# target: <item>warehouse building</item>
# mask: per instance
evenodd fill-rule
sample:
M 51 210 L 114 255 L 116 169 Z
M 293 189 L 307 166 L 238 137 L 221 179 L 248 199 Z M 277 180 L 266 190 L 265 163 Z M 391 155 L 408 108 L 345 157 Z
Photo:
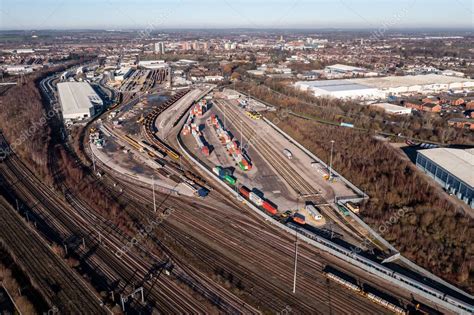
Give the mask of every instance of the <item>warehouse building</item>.
M 355 82 L 376 88 L 386 96 L 390 96 L 407 95 L 417 93 L 426 94 L 443 92 L 447 92 L 450 90 L 459 90 L 474 89 L 474 80 L 456 77 L 452 77 L 434 74 L 427 74 L 425 75 L 393 76 L 373 78 L 350 79 L 347 81 Z
M 412 113 L 412 109 L 410 108 L 405 107 L 392 104 L 388 103 L 375 103 L 377 104 L 372 104 L 371 106 L 382 109 L 388 114 L 395 115 L 409 115 Z
M 124 81 L 132 72 L 132 71 L 131 67 L 122 67 L 114 72 L 114 80 L 117 81 Z
M 378 90 L 373 87 L 348 80 L 323 80 L 319 81 L 300 81 L 295 83 L 295 87 L 303 91 L 310 91 L 315 96 L 321 97 L 321 96 L 338 98 L 343 99 L 376 99 L 381 97 Z
M 354 75 L 359 74 L 363 74 L 367 71 L 365 68 L 355 67 L 347 65 L 340 64 L 336 64 L 334 65 L 326 66 L 324 70 L 326 73 L 333 74 L 350 74 Z
M 302 81 L 296 82 L 294 86 L 298 89 L 311 92 L 316 96 L 328 96 L 337 98 L 352 99 L 377 100 L 384 99 L 390 96 L 410 95 L 419 93 L 425 94 L 464 90 L 470 90 L 474 89 L 474 80 L 463 78 L 432 74 L 425 75 L 395 76 L 371 78 L 359 78 L 339 80 L 313 81 Z
M 416 165 L 437 182 L 449 193 L 455 195 L 471 207 L 474 208 L 474 149 L 463 150 L 461 149 L 435 148 L 419 151 L 416 160 Z
M 163 60 L 146 60 L 142 61 L 139 61 L 138 66 L 142 68 L 152 70 L 159 69 L 163 69 L 168 67 L 168 64 Z
M 100 111 L 103 105 L 103 101 L 101 99 L 88 83 L 84 82 L 62 82 L 57 84 L 60 102 L 62 110 L 63 120 L 81 120 L 90 118 Z

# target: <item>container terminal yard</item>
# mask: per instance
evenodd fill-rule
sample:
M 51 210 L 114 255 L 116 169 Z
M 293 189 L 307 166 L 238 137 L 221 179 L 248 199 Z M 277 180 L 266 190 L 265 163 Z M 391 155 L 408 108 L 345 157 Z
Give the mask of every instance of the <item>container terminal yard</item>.
M 393 253 L 378 241 L 363 242 L 371 234 L 349 215 L 348 210 L 357 213 L 357 203 L 335 202 L 339 196 L 357 201 L 367 197 L 326 166 L 308 156 L 264 120 L 259 113 L 251 112 L 240 102 L 214 96 L 216 86 L 203 85 L 194 89 L 128 99 L 97 116 L 85 125 L 84 147 L 94 170 L 87 180 L 89 184 L 105 187 L 110 195 L 125 200 L 140 227 L 158 214 L 172 213 L 149 240 L 156 242 L 161 235 L 164 243 L 150 251 L 124 233 L 113 223 L 94 212 L 85 201 L 70 193 L 64 182 L 65 200 L 43 183 L 12 153 L 3 157 L 2 170 L 8 195 L 22 203 L 23 215 L 32 216 L 44 238 L 51 243 L 68 238 L 63 247 L 94 268 L 98 276 L 95 286 L 109 293 L 105 301 L 116 301 L 124 309 L 162 310 L 192 312 L 261 313 L 261 308 L 277 312 L 288 307 L 306 312 L 350 312 L 355 307 L 365 313 L 388 313 L 407 314 L 425 307 L 455 313 L 460 310 L 469 311 L 471 298 L 394 263 L 381 263 Z M 298 250 L 297 293 L 305 303 L 294 304 L 291 290 L 294 243 L 293 236 L 271 221 L 285 227 L 301 238 Z M 197 266 L 216 272 L 227 281 L 236 282 L 238 287 L 253 291 L 253 297 L 234 295 L 208 277 L 213 275 L 198 270 Z M 362 253 L 356 255 L 351 248 L 360 244 Z M 56 181 L 61 182 L 61 168 L 56 171 Z M 189 248 L 184 252 L 178 250 L 179 256 L 174 248 Z M 194 261 L 194 268 L 183 261 Z M 159 305 L 150 304 L 149 300 L 158 301 Z M 131 248 L 119 245 L 129 243 Z M 315 295 L 328 298 L 315 299 Z
M 232 102 L 225 99 L 212 97 L 211 86 L 195 90 L 179 92 L 144 113 L 134 112 L 134 107 L 149 106 L 149 101 L 119 108 L 107 118 L 102 118 L 89 129 L 93 133 L 100 129 L 104 142 L 118 142 L 122 150 L 118 154 L 131 154 L 138 157 L 134 160 L 150 169 L 140 175 L 131 174 L 137 165 L 121 174 L 120 192 L 133 190 L 128 183 L 139 180 L 144 187 L 148 187 L 148 197 L 134 185 L 133 194 L 137 201 L 149 197 L 149 186 L 153 186 L 154 192 L 168 192 L 179 198 L 203 198 L 201 202 L 221 200 L 222 189 L 211 184 L 217 179 L 241 195 L 233 203 L 250 203 L 271 218 L 308 237 L 327 239 L 349 253 L 354 244 L 364 244 L 365 256 L 377 263 L 390 256 L 390 250 L 380 243 L 368 237 L 371 231 L 367 231 L 348 215 L 348 210 L 357 213 L 357 205 L 351 202 L 334 204 L 338 196 L 358 200 L 365 197 L 334 174 L 329 178 L 331 171 L 325 166 L 307 156 L 284 137 L 268 128 L 258 114 L 250 115 L 240 102 Z M 414 304 L 413 299 L 405 298 L 405 303 L 393 298 L 382 289 L 375 289 L 374 293 L 360 289 L 359 295 L 376 304 L 397 313 L 405 313 L 409 309 L 425 303 Z M 196 173 L 183 170 L 192 166 L 179 149 L 179 141 L 190 153 L 215 175 L 213 179 L 200 172 Z M 103 175 L 116 173 L 118 168 L 108 166 L 115 158 L 102 159 L 98 154 L 96 157 L 103 166 Z M 385 271 L 393 276 L 400 269 L 401 274 L 413 276 L 413 271 L 406 270 L 395 264 Z M 92 141 L 90 145 L 92 152 L 105 151 L 106 147 L 98 146 Z M 322 275 L 327 281 L 334 279 L 321 269 Z M 358 286 L 373 288 L 374 284 L 357 283 Z M 266 130 L 264 137 L 257 136 L 258 129 Z M 268 188 L 266 177 L 274 179 Z M 308 173 L 316 176 L 295 175 Z M 368 254 L 375 249 L 376 256 Z M 201 225 L 201 230 L 211 231 Z M 121 124 L 113 123 L 114 119 Z M 371 242 L 364 242 L 366 238 Z
M 473 314 L 471 247 L 462 236 L 470 235 L 472 223 L 465 214 L 472 202 L 471 187 L 446 157 L 436 163 L 436 173 L 424 157 L 442 150 L 470 158 L 474 105 L 471 34 L 456 30 L 448 34 L 388 29 L 375 36 L 365 32 L 296 30 L 169 31 L 151 23 L 145 31 L 123 29 L 66 31 L 0 32 L 0 314 L 406 314 Z M 295 12 L 311 4 L 299 4 L 293 8 Z M 386 82 L 375 91 L 376 82 Z M 467 172 L 472 163 L 462 164 Z

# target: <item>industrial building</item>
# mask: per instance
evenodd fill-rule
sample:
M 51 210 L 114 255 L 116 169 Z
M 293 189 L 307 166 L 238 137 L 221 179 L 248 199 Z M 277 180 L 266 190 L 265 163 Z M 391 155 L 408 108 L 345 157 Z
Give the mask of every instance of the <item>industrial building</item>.
M 387 114 L 396 115 L 409 115 L 412 113 L 412 109 L 410 108 L 405 107 L 388 103 L 378 103 L 370 105 L 384 110 Z
M 60 102 L 62 110 L 63 120 L 80 120 L 87 119 L 94 116 L 103 106 L 103 102 L 101 99 L 88 83 L 84 82 L 62 82 L 57 84 Z
M 456 77 L 433 74 L 427 74 L 425 75 L 393 76 L 373 78 L 349 79 L 349 81 L 374 87 L 380 90 L 385 96 L 394 95 L 400 95 L 417 93 L 426 94 L 444 92 L 459 90 L 470 89 L 474 88 L 474 80 Z
M 382 97 L 378 89 L 370 86 L 347 80 L 323 80 L 319 81 L 300 81 L 295 83 L 295 87 L 303 91 L 310 91 L 316 96 L 323 96 L 344 99 L 377 99 Z
M 314 96 L 328 96 L 337 98 L 373 100 L 386 98 L 390 96 L 410 95 L 419 93 L 424 94 L 474 89 L 474 80 L 470 79 L 432 74 L 426 75 L 395 76 L 371 78 L 359 78 L 339 80 L 313 81 L 300 81 L 295 83 L 295 87 L 301 90 L 313 92 Z
M 139 61 L 138 66 L 143 68 L 152 70 L 156 69 L 160 69 L 167 68 L 168 66 L 168 64 L 163 60 L 146 60 L 144 61 Z
M 464 150 L 460 149 L 440 148 L 420 150 L 417 155 L 416 166 L 422 170 L 437 182 L 448 192 L 456 196 L 474 209 L 474 149 L 470 149 Z
M 117 81 L 122 81 L 126 79 L 131 73 L 132 71 L 131 67 L 121 67 L 121 68 L 115 71 L 114 76 L 114 80 Z
M 328 73 L 333 74 L 362 74 L 366 72 L 367 71 L 365 68 L 355 67 L 347 65 L 340 64 L 336 64 L 334 65 L 326 66 L 324 70 Z

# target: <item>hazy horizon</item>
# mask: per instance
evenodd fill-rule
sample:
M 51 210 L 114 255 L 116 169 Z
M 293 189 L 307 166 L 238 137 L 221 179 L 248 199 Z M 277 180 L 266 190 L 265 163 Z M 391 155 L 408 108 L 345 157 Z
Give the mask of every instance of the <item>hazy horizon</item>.
M 314 1 L 300 0 L 287 1 L 281 0 L 241 0 L 237 1 L 223 0 L 207 0 L 196 2 L 188 0 L 140 0 L 136 1 L 114 0 L 86 0 L 71 2 L 64 0 L 45 0 L 36 2 L 31 0 L 2 0 L 0 4 L 0 30 L 128 30 L 148 28 L 165 29 L 240 29 L 244 28 L 257 29 L 373 29 L 383 28 L 396 30 L 423 29 L 469 30 L 474 26 L 473 2 L 469 0 L 438 0 L 434 1 L 420 0 L 399 0 L 395 1 L 383 0 L 370 1 L 364 0 L 340 0 L 330 1 L 318 0 Z

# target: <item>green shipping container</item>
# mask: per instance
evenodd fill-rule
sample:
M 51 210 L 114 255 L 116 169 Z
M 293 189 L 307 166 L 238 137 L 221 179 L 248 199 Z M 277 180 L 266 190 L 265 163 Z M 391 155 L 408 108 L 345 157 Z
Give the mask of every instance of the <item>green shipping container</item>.
M 349 215 L 349 210 L 344 207 L 340 205 L 338 205 L 338 207 L 344 216 L 349 216 L 350 214 Z
M 238 164 L 241 170 L 245 171 L 246 170 L 245 167 L 242 162 L 239 162 Z
M 231 185 L 235 185 L 236 183 L 236 179 L 229 175 L 225 175 L 224 178 L 225 181 Z

